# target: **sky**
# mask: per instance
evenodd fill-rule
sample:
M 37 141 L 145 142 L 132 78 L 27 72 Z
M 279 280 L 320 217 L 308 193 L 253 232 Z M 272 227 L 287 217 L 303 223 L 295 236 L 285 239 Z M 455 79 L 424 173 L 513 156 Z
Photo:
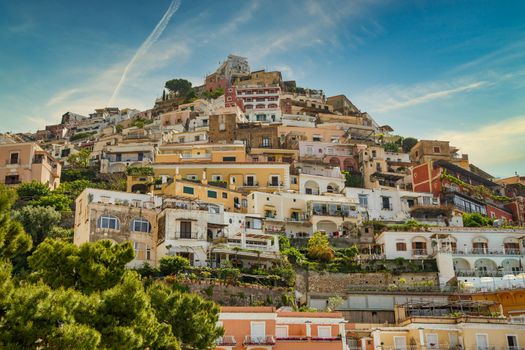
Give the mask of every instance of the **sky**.
M 305 0 L 217 1 L 213 0 L 99 1 L 34 0 L 18 1 L 0 0 L 0 132 L 33 132 L 49 124 L 59 123 L 62 114 L 69 111 L 86 115 L 96 108 L 111 106 L 147 109 L 161 93 L 165 80 L 184 77 L 197 86 L 231 53 L 247 57 L 252 69 L 280 70 L 286 80 L 296 80 L 300 86 L 324 90 L 327 96 L 345 93 L 362 111 L 367 111 L 380 125 L 388 124 L 400 135 L 426 139 L 450 140 L 463 153 L 468 153 L 471 162 L 499 178 L 525 172 L 525 1 L 453 1 Z

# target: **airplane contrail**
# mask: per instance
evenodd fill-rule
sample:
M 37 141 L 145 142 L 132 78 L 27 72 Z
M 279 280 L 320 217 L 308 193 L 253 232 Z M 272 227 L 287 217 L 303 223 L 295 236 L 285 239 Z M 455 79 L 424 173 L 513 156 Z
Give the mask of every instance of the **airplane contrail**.
M 126 66 L 118 83 L 109 101 L 108 106 L 112 106 L 116 97 L 117 97 L 122 86 L 126 78 L 129 71 L 137 60 L 145 54 L 149 49 L 158 39 L 167 26 L 172 16 L 178 9 L 182 0 L 173 0 L 165 13 L 159 22 L 151 33 L 142 44 L 138 49 Z

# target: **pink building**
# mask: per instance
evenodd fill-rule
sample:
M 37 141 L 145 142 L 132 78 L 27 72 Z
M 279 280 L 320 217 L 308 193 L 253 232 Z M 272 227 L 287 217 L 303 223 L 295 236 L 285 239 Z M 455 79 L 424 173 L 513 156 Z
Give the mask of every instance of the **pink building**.
M 346 350 L 345 321 L 340 312 L 294 312 L 277 310 L 273 307 L 222 307 L 219 320 L 225 330 L 225 334 L 217 343 L 216 350 L 279 350 L 290 349 L 313 350 Z
M 350 144 L 340 144 L 331 142 L 299 141 L 299 152 L 300 160 L 305 161 L 318 161 L 338 167 L 342 170 L 349 170 L 358 171 L 359 167 L 357 159 L 357 146 Z

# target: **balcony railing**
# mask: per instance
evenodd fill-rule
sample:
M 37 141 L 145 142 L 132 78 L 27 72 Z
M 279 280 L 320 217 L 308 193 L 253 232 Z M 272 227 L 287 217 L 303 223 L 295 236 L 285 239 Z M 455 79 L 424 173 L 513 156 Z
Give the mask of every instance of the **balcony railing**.
M 473 248 L 475 249 L 467 250 L 452 250 L 452 251 L 444 249 L 439 252 L 451 252 L 452 254 L 463 255 L 522 255 L 521 251 L 518 249 L 505 249 L 500 251 L 496 250 L 491 250 L 484 248 Z
M 243 186 L 246 187 L 255 187 L 259 186 L 259 183 L 256 181 L 252 182 L 244 182 Z
M 244 343 L 242 344 L 247 345 L 275 345 L 276 341 L 274 336 L 270 336 L 266 335 L 268 336 L 245 336 Z
M 499 271 L 491 270 L 487 271 L 479 270 L 456 270 L 455 272 L 457 276 L 462 277 L 502 277 L 506 275 L 518 275 L 524 273 L 525 271 L 519 270 L 521 271 Z M 522 280 L 519 277 L 518 280 Z
M 283 182 L 268 182 L 268 187 L 280 187 L 278 186 L 282 187 L 283 186 Z
M 21 164 L 21 160 L 20 159 L 14 160 L 9 159 L 5 161 L 5 164 L 8 165 L 19 165 Z
M 425 249 L 413 249 L 412 251 L 412 255 L 415 256 L 423 256 L 428 255 L 428 251 Z
M 329 337 L 311 337 L 311 340 L 314 341 L 322 341 L 326 342 L 335 341 L 341 341 L 341 336 L 331 336 Z
M 217 339 L 216 344 L 219 346 L 236 346 L 237 344 L 237 343 L 234 336 L 222 336 Z

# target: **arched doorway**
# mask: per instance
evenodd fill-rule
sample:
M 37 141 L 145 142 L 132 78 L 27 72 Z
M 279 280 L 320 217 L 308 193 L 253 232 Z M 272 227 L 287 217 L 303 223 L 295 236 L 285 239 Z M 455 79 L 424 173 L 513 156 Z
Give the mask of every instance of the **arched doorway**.
M 311 180 L 307 180 L 305 184 L 305 193 L 308 194 L 317 195 L 321 192 L 319 190 L 319 186 L 316 181 Z

